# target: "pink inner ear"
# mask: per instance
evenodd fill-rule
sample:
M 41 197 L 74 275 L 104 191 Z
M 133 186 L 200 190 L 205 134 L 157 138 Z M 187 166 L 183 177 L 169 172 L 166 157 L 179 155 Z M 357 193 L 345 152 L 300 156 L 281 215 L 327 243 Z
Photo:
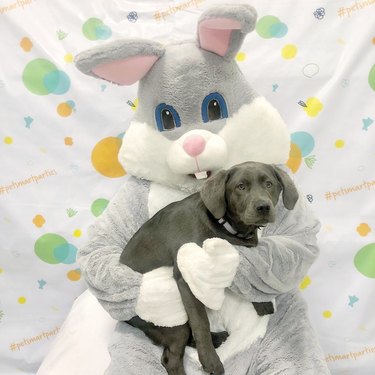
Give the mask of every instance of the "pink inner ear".
M 199 29 L 198 29 L 200 44 L 201 48 L 215 53 L 221 56 L 224 56 L 228 50 L 232 31 L 241 29 L 241 22 L 232 19 L 222 18 L 215 18 L 202 21 L 199 25 Z
M 158 59 L 159 57 L 151 55 L 145 56 L 136 56 L 128 58 L 99 65 L 92 69 L 92 72 L 99 77 L 111 82 L 121 85 L 131 85 L 133 84 L 145 76 L 154 64 Z

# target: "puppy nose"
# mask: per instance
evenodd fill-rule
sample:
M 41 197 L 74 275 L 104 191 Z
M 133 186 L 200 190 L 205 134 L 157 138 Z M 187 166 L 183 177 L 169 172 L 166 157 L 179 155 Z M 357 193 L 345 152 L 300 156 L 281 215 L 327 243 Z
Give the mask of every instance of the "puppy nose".
M 194 134 L 189 136 L 184 140 L 183 144 L 183 148 L 188 155 L 192 157 L 195 157 L 199 155 L 204 151 L 206 143 L 205 139 L 200 135 Z
M 261 203 L 263 204 L 258 204 L 256 207 L 256 211 L 260 214 L 268 214 L 270 210 L 270 205 L 265 203 Z

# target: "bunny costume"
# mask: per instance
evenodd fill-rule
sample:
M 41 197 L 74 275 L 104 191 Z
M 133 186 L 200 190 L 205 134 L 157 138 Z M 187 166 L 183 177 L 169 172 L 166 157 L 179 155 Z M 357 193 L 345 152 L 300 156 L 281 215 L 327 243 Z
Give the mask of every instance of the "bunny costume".
M 276 110 L 252 89 L 240 71 L 234 59 L 246 34 L 255 28 L 256 13 L 252 6 L 227 4 L 206 10 L 199 20 L 197 40 L 185 41 L 164 46 L 154 41 L 137 39 L 116 41 L 81 53 L 77 57 L 76 66 L 86 74 L 121 85 L 129 85 L 139 81 L 139 108 L 124 137 L 118 158 L 130 176 L 103 214 L 91 228 L 89 242 L 79 251 L 78 260 L 91 291 L 112 317 L 119 321 L 109 349 L 112 360 L 106 374 L 166 374 L 160 362 L 162 348 L 156 346 L 140 331 L 123 322 L 136 315 L 157 325 L 170 326 L 186 323 L 187 316 L 170 269 L 163 267 L 142 275 L 119 263 L 119 257 L 127 242 L 143 223 L 161 208 L 198 190 L 205 178 L 221 169 L 250 160 L 283 165 L 288 158 L 290 142 L 288 130 Z M 194 295 L 207 306 L 212 330 L 226 330 L 245 345 L 228 347 L 225 343 L 217 350 L 228 375 L 257 374 L 329 374 L 323 355 L 309 322 L 306 306 L 296 287 L 318 255 L 316 236 L 320 225 L 301 196 L 294 210 L 288 212 L 280 201 L 277 206 L 276 221 L 264 228 L 258 246 L 251 249 L 232 246 L 224 240 L 210 239 L 197 251 L 195 243 L 184 245 L 178 256 L 179 266 Z M 194 349 L 187 348 L 184 360 L 187 375 L 204 374 Z M 273 315 L 260 318 L 251 309 L 251 302 L 261 302 L 275 300 L 276 311 Z M 243 311 L 235 306 L 240 299 L 248 301 L 248 309 Z M 227 312 L 228 319 L 216 319 L 218 310 Z

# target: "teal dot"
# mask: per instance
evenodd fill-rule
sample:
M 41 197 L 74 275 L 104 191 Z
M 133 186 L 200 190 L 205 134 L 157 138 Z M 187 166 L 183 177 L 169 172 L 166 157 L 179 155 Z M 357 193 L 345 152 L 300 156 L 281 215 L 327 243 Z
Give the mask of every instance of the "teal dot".
M 354 258 L 354 264 L 357 270 L 362 274 L 367 277 L 371 278 L 375 278 L 375 243 L 371 243 L 361 248 L 357 253 Z
M 300 149 L 303 157 L 305 157 L 311 153 L 314 148 L 315 144 L 314 138 L 308 133 L 306 132 L 296 132 L 291 135 L 291 139 L 292 143 L 296 144 Z
M 91 211 L 93 215 L 97 217 L 101 215 L 103 213 L 107 206 L 109 202 L 108 200 L 103 198 L 99 198 L 92 203 L 91 207 Z
M 54 254 L 55 258 L 59 260 L 59 263 L 68 264 L 76 263 L 75 262 L 76 260 L 77 248 L 73 245 L 69 243 L 64 243 L 54 248 Z
M 97 37 L 97 39 L 104 40 L 108 39 L 111 37 L 112 33 L 111 29 L 107 26 L 103 24 L 101 25 L 96 27 L 95 29 L 95 33 Z
M 69 100 L 67 101 L 66 102 L 66 103 L 70 108 L 75 109 L 75 105 L 76 106 L 74 101 L 70 100 Z
M 270 31 L 271 35 L 276 38 L 280 38 L 284 37 L 287 33 L 288 32 L 288 28 L 286 24 L 279 22 L 281 23 L 274 24 L 271 26 Z
M 49 93 L 54 93 L 52 94 L 60 95 L 64 94 L 69 90 L 70 86 L 70 80 L 68 76 L 65 72 L 57 70 L 55 70 L 45 75 L 43 81 L 46 88 L 48 89 Z

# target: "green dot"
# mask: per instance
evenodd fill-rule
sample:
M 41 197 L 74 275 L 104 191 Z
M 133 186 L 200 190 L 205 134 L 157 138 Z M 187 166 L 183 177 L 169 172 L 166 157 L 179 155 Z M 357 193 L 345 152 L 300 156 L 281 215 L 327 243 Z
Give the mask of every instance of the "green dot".
M 90 40 L 98 40 L 99 38 L 97 34 L 97 30 L 101 28 L 103 25 L 103 21 L 97 18 L 90 18 L 83 24 L 82 31 L 85 37 Z
M 52 233 L 48 233 L 43 235 L 36 241 L 34 246 L 34 250 L 37 256 L 43 261 L 50 264 L 57 264 L 61 263 L 61 259 L 56 256 L 55 249 L 60 247 L 63 245 L 67 244 L 67 241 L 62 237 L 56 234 Z
M 269 39 L 273 37 L 272 31 L 272 27 L 275 25 L 280 23 L 280 21 L 277 17 L 268 15 L 269 16 L 265 16 L 260 19 L 259 20 L 256 25 L 256 30 L 257 34 L 263 38 Z
M 375 65 L 373 65 L 370 71 L 368 79 L 369 84 L 371 88 L 375 91 Z
M 358 271 L 365 276 L 371 278 L 375 278 L 375 243 L 372 243 L 365 246 L 359 250 L 355 256 L 354 260 L 354 264 Z
M 22 77 L 23 82 L 27 89 L 31 92 L 38 95 L 46 95 L 50 93 L 49 89 L 45 84 L 45 77 L 57 70 L 56 66 L 48 60 L 44 59 L 35 59 L 28 63 L 24 69 Z
M 91 211 L 93 215 L 97 217 L 101 215 L 103 213 L 107 206 L 109 202 L 108 200 L 103 198 L 99 198 L 92 203 L 91 207 Z

